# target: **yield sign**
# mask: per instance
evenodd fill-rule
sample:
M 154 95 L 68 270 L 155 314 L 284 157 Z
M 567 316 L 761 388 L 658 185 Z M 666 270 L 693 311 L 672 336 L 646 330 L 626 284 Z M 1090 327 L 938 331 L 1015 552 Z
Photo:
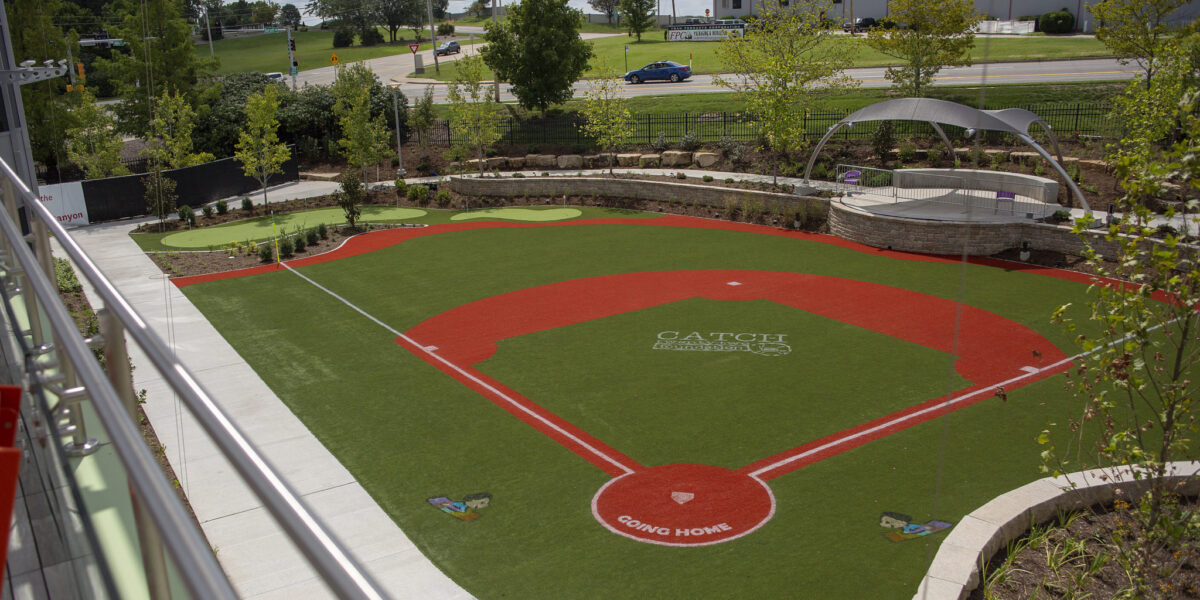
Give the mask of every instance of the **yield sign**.
M 413 54 L 415 55 L 418 49 L 419 45 L 415 43 L 413 44 L 409 44 L 409 46 L 408 46 Z

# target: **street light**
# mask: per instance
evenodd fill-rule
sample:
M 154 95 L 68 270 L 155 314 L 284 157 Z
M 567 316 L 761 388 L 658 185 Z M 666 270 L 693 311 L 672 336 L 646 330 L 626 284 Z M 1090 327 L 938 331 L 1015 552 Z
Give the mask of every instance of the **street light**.
M 399 84 L 389 86 L 393 90 L 394 115 L 394 119 L 396 130 L 396 138 L 398 166 L 396 175 L 397 179 L 405 177 L 406 171 L 403 166 L 402 153 L 401 134 L 398 107 L 398 102 Z

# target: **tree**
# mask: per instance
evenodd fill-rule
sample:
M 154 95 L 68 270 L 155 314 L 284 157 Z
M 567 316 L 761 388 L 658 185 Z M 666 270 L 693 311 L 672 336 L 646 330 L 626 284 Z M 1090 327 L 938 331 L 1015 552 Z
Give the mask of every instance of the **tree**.
M 262 187 L 265 207 L 268 203 L 267 186 L 270 175 L 282 172 L 282 165 L 289 158 L 290 154 L 286 146 L 279 141 L 277 132 L 279 125 L 277 115 L 280 105 L 278 85 L 269 84 L 259 93 L 250 96 L 246 102 L 247 123 L 245 129 L 240 134 L 234 158 L 242 164 L 245 175 L 257 178 Z
M 165 219 L 175 210 L 177 197 L 176 192 L 176 182 L 171 178 L 165 175 L 160 165 L 153 165 L 151 170 L 142 180 L 145 190 L 144 197 L 147 203 L 147 210 L 159 219 L 160 231 L 165 230 Z
M 452 125 L 460 134 L 460 147 L 467 151 L 476 151 L 480 173 L 483 174 L 486 149 L 496 142 L 501 135 L 497 125 L 499 108 L 488 88 L 484 86 L 482 80 L 484 67 L 483 60 L 477 54 L 459 60 L 457 64 L 458 68 L 454 80 L 449 87 L 448 93 L 451 104 Z
M 482 18 L 486 16 L 490 13 L 490 9 L 484 0 L 474 0 L 470 6 L 468 7 L 466 12 L 472 16 L 478 18 Z
M 1100 531 L 1096 539 L 1113 539 L 1118 562 L 1128 571 L 1132 588 L 1120 597 L 1178 597 L 1165 587 L 1171 574 L 1186 566 L 1195 547 L 1195 513 L 1178 504 L 1179 490 L 1168 476 L 1170 462 L 1200 459 L 1195 441 L 1196 415 L 1193 402 L 1197 389 L 1195 375 L 1200 363 L 1200 314 L 1194 309 L 1200 301 L 1200 264 L 1194 247 L 1184 243 L 1182 234 L 1152 226 L 1151 219 L 1181 217 L 1186 230 L 1199 224 L 1194 214 L 1200 206 L 1194 199 L 1156 216 L 1146 206 L 1164 193 L 1168 182 L 1195 194 L 1200 188 L 1200 118 L 1197 114 L 1197 90 L 1191 89 L 1177 108 L 1184 126 L 1184 138 L 1160 158 L 1120 156 L 1114 166 L 1125 193 L 1117 205 L 1123 217 L 1109 223 L 1104 240 L 1116 250 L 1104 259 L 1085 233 L 1094 223 L 1087 217 L 1075 226 L 1088 245 L 1084 255 L 1090 267 L 1107 280 L 1092 286 L 1087 321 L 1082 327 L 1069 318 L 1068 304 L 1054 314 L 1075 336 L 1083 352 L 1068 379 L 1080 403 L 1078 416 L 1061 425 L 1053 424 L 1039 436 L 1047 471 L 1101 469 L 1101 479 L 1114 482 L 1139 481 L 1139 492 L 1120 497 L 1121 524 L 1116 531 Z
M 77 125 L 70 127 L 65 131 L 67 158 L 82 169 L 86 178 L 95 179 L 118 175 L 124 175 L 130 172 L 121 162 L 119 153 L 124 144 L 116 129 L 115 120 L 107 110 L 97 105 L 93 96 L 85 90 L 79 94 L 78 104 L 72 112 Z
M 1165 47 L 1146 64 L 1158 75 L 1148 84 L 1144 83 L 1145 74 L 1140 74 L 1127 84 L 1123 92 L 1112 100 L 1112 119 L 1125 130 L 1122 139 L 1108 145 L 1110 163 L 1115 164 L 1121 160 L 1139 163 L 1157 158 L 1159 144 L 1169 140 L 1178 129 L 1180 112 L 1178 108 L 1188 89 L 1185 85 L 1186 78 L 1194 70 L 1183 49 L 1172 44 Z
M 588 5 L 599 13 L 606 15 L 610 24 L 611 24 L 619 3 L 619 0 L 588 0 Z
M 599 65 L 599 77 L 589 80 L 584 111 L 585 122 L 582 129 L 587 134 L 596 139 L 598 144 L 609 152 L 610 175 L 613 174 L 613 166 L 616 162 L 615 155 L 616 148 L 627 141 L 633 135 L 633 122 L 628 100 L 618 95 L 623 82 L 609 64 L 602 59 Z
M 49 167 L 54 167 L 66 159 L 64 129 L 75 124 L 70 112 L 70 97 L 64 94 L 66 78 L 56 78 L 20 87 L 25 121 L 29 133 L 33 160 Z M 12 0 L 5 3 L 12 46 L 14 64 L 26 60 L 45 61 L 65 58 L 69 49 L 79 57 L 76 34 L 65 35 L 54 23 L 56 13 L 62 5 L 58 0 Z
M 280 6 L 272 2 L 260 0 L 253 4 L 251 20 L 257 24 L 270 24 L 275 22 L 276 16 L 280 10 Z
M 626 30 L 635 35 L 638 42 L 640 42 L 642 33 L 652 29 L 655 23 L 655 0 L 619 0 L 617 9 Z
M 844 71 L 851 63 L 853 55 L 846 52 L 844 45 L 831 43 L 832 32 L 822 26 L 820 15 L 829 9 L 828 0 L 793 0 L 790 7 L 780 5 L 779 0 L 767 0 L 754 27 L 743 36 L 731 36 L 721 41 L 716 52 L 728 74 L 715 77 L 715 82 L 736 92 L 755 119 L 767 149 L 775 152 L 774 171 L 777 180 L 780 159 L 795 151 L 802 149 L 805 143 L 803 119 L 818 94 L 829 95 L 857 85 Z
M 285 4 L 280 8 L 279 17 L 279 21 L 281 25 L 295 29 L 299 27 L 302 23 L 302 17 L 298 8 L 292 4 Z
M 162 93 L 183 94 L 190 104 L 195 98 L 194 87 L 199 78 L 210 74 L 213 66 L 210 61 L 199 59 L 193 49 L 192 28 L 182 17 L 182 4 L 177 0 L 121 0 L 113 10 L 122 20 L 112 31 L 114 37 L 121 37 L 130 53 L 115 53 L 108 59 L 97 59 L 96 66 L 110 76 L 122 102 L 113 105 L 122 132 L 143 137 L 149 131 L 153 98 Z
M 885 74 L 900 90 L 902 94 L 920 97 L 941 69 L 948 66 L 967 66 L 971 64 L 969 52 L 974 43 L 973 29 L 982 17 L 974 13 L 974 3 L 970 0 L 949 0 L 933 3 L 926 0 L 892 0 L 890 7 L 890 18 L 907 26 L 894 28 L 873 28 L 868 32 L 866 44 L 877 51 L 900 60 L 903 64 L 888 68 Z
M 196 150 L 210 153 L 216 156 L 231 156 L 246 122 L 246 100 L 253 94 L 261 92 L 264 86 L 271 84 L 282 86 L 260 72 L 228 74 L 200 93 L 193 134 L 193 143 Z
M 402 27 L 408 26 L 415 30 L 419 31 L 425 22 L 426 14 L 426 4 L 420 0 L 384 0 L 380 5 L 380 12 L 384 26 L 388 29 L 390 36 L 390 41 L 395 42 L 397 31 Z
M 349 227 L 353 229 L 361 215 L 360 205 L 365 199 L 365 193 L 362 183 L 358 176 L 358 170 L 351 168 L 343 172 L 339 178 L 340 190 L 334 194 L 339 207 L 343 209 L 345 218 Z
M 1148 90 L 1152 84 L 1157 65 L 1156 60 L 1164 51 L 1168 36 L 1167 16 L 1191 0 L 1102 0 L 1088 5 L 1097 22 L 1096 35 L 1118 58 L 1124 64 L 1135 62 L 1145 73 L 1144 81 Z
M 385 119 L 381 114 L 372 110 L 371 88 L 379 85 L 374 73 L 361 62 L 339 69 L 333 87 L 335 99 L 334 112 L 342 131 L 342 137 L 338 142 L 349 165 L 362 171 L 362 181 L 366 181 L 366 166 L 375 164 L 391 155 L 390 138 Z
M 528 109 L 536 108 L 544 112 L 550 105 L 567 101 L 572 97 L 572 85 L 583 74 L 592 55 L 591 45 L 581 39 L 579 33 L 582 22 L 582 12 L 570 8 L 566 0 L 524 0 L 510 7 L 509 13 L 503 22 L 485 24 L 487 46 L 482 51 L 485 63 L 495 72 L 498 78 L 510 82 L 520 105 Z
M 432 130 L 436 122 L 436 114 L 434 108 L 433 93 L 432 86 L 427 85 L 423 97 L 417 101 L 412 112 L 411 125 L 418 135 L 418 144 L 421 152 L 422 162 L 427 162 L 429 155 L 430 138 L 432 134 Z
M 194 112 L 182 94 L 164 91 L 152 108 L 154 114 L 147 140 L 147 148 L 142 152 L 150 159 L 152 164 L 172 169 L 187 167 L 210 161 L 214 158 L 210 153 L 193 153 L 192 134 L 194 127 Z

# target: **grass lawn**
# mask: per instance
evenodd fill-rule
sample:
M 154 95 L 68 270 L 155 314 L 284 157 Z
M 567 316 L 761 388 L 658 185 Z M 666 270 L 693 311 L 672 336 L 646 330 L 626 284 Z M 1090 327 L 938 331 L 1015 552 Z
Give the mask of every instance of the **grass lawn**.
M 746 537 L 710 546 L 681 548 L 639 543 L 604 530 L 591 515 L 590 500 L 610 476 L 397 344 L 393 334 L 291 273 L 279 271 L 184 287 L 185 294 L 437 566 L 479 598 L 677 598 L 754 597 L 873 598 L 910 598 L 945 533 L 899 543 L 888 541 L 877 523 L 883 510 L 958 523 L 965 514 L 1001 492 L 1041 477 L 1037 434 L 1048 421 L 1065 422 L 1071 399 L 1058 376 L 916 426 L 769 481 L 777 503 L 774 518 Z M 507 339 L 478 368 L 644 465 L 689 461 L 734 466 L 817 439 L 878 414 L 929 399 L 963 385 L 948 368 L 952 356 L 770 302 L 688 299 Z M 643 225 L 589 225 L 480 229 L 430 235 L 355 257 L 300 268 L 303 273 L 398 331 L 407 331 L 440 313 L 492 296 L 575 279 L 653 271 L 731 269 L 808 273 L 876 283 L 962 302 L 1021 323 L 1071 354 L 1073 335 L 1050 323 L 1048 315 L 1067 301 L 1081 307 L 1086 285 L 1019 271 L 971 265 L 896 259 L 812 241 L 751 233 L 653 226 L 652 219 Z M 720 352 L 654 352 L 650 347 L 661 330 L 742 330 L 787 333 L 793 353 L 775 358 Z M 430 506 L 428 498 L 488 492 L 494 499 L 477 520 L 464 523 Z M 524 311 L 553 318 L 558 306 L 530 304 Z
M 219 62 L 218 75 L 241 72 L 288 72 L 287 34 L 281 33 L 217 40 L 212 45 Z M 296 56 L 301 71 L 330 66 L 330 58 L 333 53 L 337 54 L 342 64 L 369 59 L 409 53 L 412 30 L 400 29 L 397 34 L 401 41 L 386 43 L 371 47 L 354 46 L 347 48 L 333 48 L 333 30 L 311 29 L 307 31 L 292 32 L 296 43 Z M 209 57 L 208 43 L 194 45 L 194 50 L 197 56 L 205 59 Z M 420 45 L 420 50 L 428 50 L 432 45 L 427 41 Z M 388 39 L 388 31 L 380 29 L 381 33 Z M 469 42 L 464 38 L 460 43 L 465 45 Z
M 690 62 L 695 73 L 722 72 L 722 65 L 716 54 L 718 42 L 667 42 L 656 36 L 644 36 L 641 43 L 625 36 L 591 40 L 596 55 L 584 77 L 600 76 L 596 66 L 603 58 L 615 70 L 624 73 L 626 60 L 624 46 L 628 44 L 628 69 L 635 69 L 655 61 L 668 60 L 686 64 Z M 1103 56 L 1110 56 L 1111 52 L 1101 42 L 1091 37 L 1022 36 L 1011 38 L 977 38 L 971 54 L 973 61 L 1014 61 L 1052 58 L 1057 59 Z M 830 41 L 844 47 L 843 51 L 855 54 L 853 67 L 869 67 L 896 64 L 896 60 L 872 50 L 859 38 L 838 35 Z M 452 80 L 457 70 L 451 63 L 438 74 L 424 76 L 444 81 Z M 489 70 L 484 76 L 489 79 L 493 77 Z
M 280 234 L 291 234 L 297 230 L 315 227 L 320 223 L 330 226 L 346 223 L 342 208 L 333 207 L 288 213 L 275 216 L 263 216 L 209 227 L 163 233 L 131 234 L 132 239 L 145 251 L 171 251 L 219 248 L 234 242 L 243 243 L 264 241 Z M 652 218 L 659 215 L 634 211 L 593 207 L 573 207 L 569 209 L 549 207 L 490 209 L 470 211 L 410 208 L 376 205 L 363 205 L 361 209 L 360 223 L 378 223 L 441 224 L 468 220 L 542 222 L 589 218 L 617 217 L 626 218 Z
M 594 23 L 586 22 L 582 24 L 580 31 L 583 33 L 625 33 L 625 31 L 617 26 L 606 23 Z M 481 27 L 486 23 L 491 21 L 491 17 L 471 17 L 469 16 L 458 19 L 453 22 L 456 26 L 460 25 Z M 503 22 L 503 16 L 499 19 Z

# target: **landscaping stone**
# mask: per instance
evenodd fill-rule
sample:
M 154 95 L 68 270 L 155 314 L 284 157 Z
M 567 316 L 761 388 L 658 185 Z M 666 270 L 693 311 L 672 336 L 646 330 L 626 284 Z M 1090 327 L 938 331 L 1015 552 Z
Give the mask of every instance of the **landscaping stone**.
M 554 155 L 528 154 L 525 158 L 525 163 L 527 167 L 534 168 L 557 168 L 557 157 Z
M 692 153 L 687 151 L 670 150 L 662 152 L 661 159 L 661 165 L 665 167 L 675 167 L 690 166 L 692 162 Z
M 645 168 L 649 167 L 651 168 L 660 166 L 661 158 L 659 154 L 644 154 L 639 156 L 638 162 L 638 166 Z
M 619 166 L 626 167 L 638 166 L 641 155 L 634 153 L 617 154 L 617 162 Z
M 557 157 L 557 167 L 561 169 L 582 169 L 584 163 L 582 155 L 574 154 L 570 155 L 561 155 Z
M 603 154 L 589 155 L 584 157 L 584 163 L 587 168 L 604 168 L 609 166 L 611 158 L 610 154 L 605 153 Z
M 526 159 L 523 157 L 509 157 L 505 160 L 507 161 L 507 166 L 511 169 L 523 169 L 526 164 Z
M 697 152 L 693 154 L 693 159 L 697 167 L 705 168 L 710 167 L 719 162 L 721 155 L 716 152 Z

